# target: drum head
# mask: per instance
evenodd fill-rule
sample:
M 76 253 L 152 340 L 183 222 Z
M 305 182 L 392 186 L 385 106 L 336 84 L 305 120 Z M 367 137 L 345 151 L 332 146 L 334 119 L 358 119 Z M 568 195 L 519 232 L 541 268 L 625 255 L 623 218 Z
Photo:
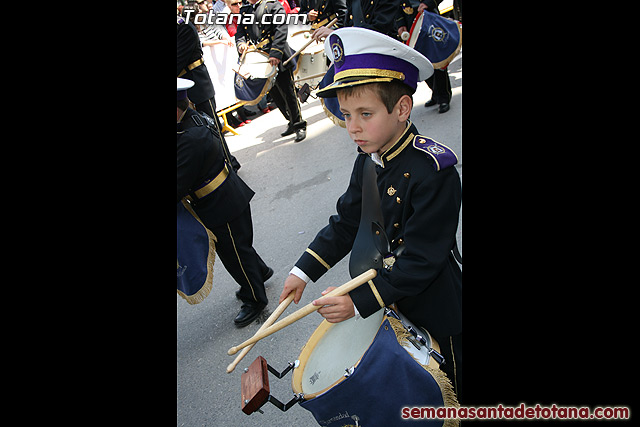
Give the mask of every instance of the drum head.
M 385 315 L 382 309 L 365 319 L 358 316 L 339 323 L 333 324 L 324 320 L 311 336 L 298 358 L 300 365 L 294 371 L 292 386 L 294 393 L 303 393 L 306 399 L 311 399 L 328 390 L 345 379 L 344 374 L 350 368 L 356 366 L 373 341 Z
M 243 75 L 249 75 L 249 77 L 254 79 L 261 78 L 261 79 L 271 77 L 276 73 L 277 69 L 269 63 L 269 58 L 267 54 L 257 51 L 248 51 L 246 54 L 242 63 L 241 63 L 239 72 Z
M 296 52 L 302 48 L 307 43 L 311 40 L 311 34 L 307 31 L 301 31 L 291 35 L 287 40 L 287 41 L 293 52 Z M 305 47 L 301 54 L 313 54 L 324 51 L 324 42 L 313 41 L 309 46 Z

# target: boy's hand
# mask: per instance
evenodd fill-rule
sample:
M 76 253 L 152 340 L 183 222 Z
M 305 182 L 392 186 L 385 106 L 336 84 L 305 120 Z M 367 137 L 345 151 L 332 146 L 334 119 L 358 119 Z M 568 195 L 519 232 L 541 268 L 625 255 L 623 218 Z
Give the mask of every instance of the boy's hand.
M 306 287 L 306 283 L 301 279 L 297 276 L 293 274 L 289 274 L 284 283 L 284 287 L 279 299 L 279 303 L 282 303 L 291 292 L 295 290 L 294 304 L 298 304 L 300 300 L 305 287 Z
M 313 301 L 313 306 L 326 306 L 319 309 L 318 311 L 329 323 L 338 323 L 355 316 L 354 304 L 348 293 L 346 295 L 334 297 L 324 297 Z M 321 293 L 325 295 L 337 287 L 330 287 Z

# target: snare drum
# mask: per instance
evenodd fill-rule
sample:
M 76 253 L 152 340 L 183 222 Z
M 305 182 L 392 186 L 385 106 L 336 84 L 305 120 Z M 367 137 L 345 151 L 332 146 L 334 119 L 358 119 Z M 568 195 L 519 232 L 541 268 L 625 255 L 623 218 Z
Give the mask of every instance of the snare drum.
M 234 81 L 234 89 L 236 98 L 242 101 L 246 101 L 246 105 L 255 105 L 267 94 L 273 85 L 277 74 L 277 67 L 272 66 L 269 62 L 269 57 L 265 52 L 254 50 L 256 51 L 248 51 L 244 56 L 236 73 Z
M 318 84 L 328 69 L 323 42 L 314 41 L 301 52 L 297 57 L 298 61 L 294 74 L 295 82 L 305 82 L 314 87 Z M 297 52 L 300 49 L 311 39 L 311 34 L 307 29 L 293 33 L 287 40 L 293 52 Z
M 299 356 L 299 365 L 294 370 L 292 385 L 294 393 L 301 394 L 304 399 L 300 404 L 312 413 L 318 423 L 323 426 L 359 425 L 364 426 L 395 426 L 407 421 L 405 407 L 428 407 L 459 406 L 450 382 L 435 360 L 429 356 L 428 347 L 439 350 L 436 342 L 427 336 L 427 346 L 420 346 L 408 340 L 411 336 L 397 319 L 385 316 L 383 309 L 364 319 L 358 316 L 340 323 L 332 324 L 324 320 L 312 335 Z M 445 420 L 432 419 L 430 425 L 441 426 Z M 454 424 L 458 420 L 446 420 L 448 424 Z
M 428 58 L 433 65 L 434 69 L 442 69 L 446 68 L 459 52 L 461 48 L 462 38 L 460 24 L 455 21 L 445 18 L 437 14 L 426 11 L 422 11 L 416 18 L 413 23 L 410 33 L 410 37 L 407 44 Z

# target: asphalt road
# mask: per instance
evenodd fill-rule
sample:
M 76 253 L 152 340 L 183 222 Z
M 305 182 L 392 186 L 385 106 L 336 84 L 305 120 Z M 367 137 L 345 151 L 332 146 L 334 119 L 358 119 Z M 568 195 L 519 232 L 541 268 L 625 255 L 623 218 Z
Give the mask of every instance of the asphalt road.
M 278 370 L 283 370 L 289 361 L 296 360 L 302 348 L 323 317 L 315 313 L 257 343 L 232 374 L 226 374 L 226 367 L 236 357 L 227 355 L 227 350 L 252 336 L 277 305 L 284 281 L 293 264 L 335 211 L 335 203 L 347 187 L 357 148 L 344 129 L 333 124 L 325 115 L 319 100 L 310 98 L 302 107 L 303 118 L 308 121 L 307 138 L 298 144 L 293 142 L 295 134 L 283 138 L 279 135 L 286 127 L 286 121 L 278 110 L 262 115 L 238 130 L 239 136 L 227 135 L 228 146 L 241 163 L 240 176 L 256 193 L 251 203 L 254 231 L 254 247 L 276 274 L 265 284 L 269 303 L 261 318 L 245 328 L 236 328 L 232 322 L 242 304 L 234 297 L 238 286 L 217 259 L 214 266 L 213 289 L 204 302 L 192 306 L 177 295 L 177 426 L 312 426 L 317 424 L 309 412 L 297 404 L 285 413 L 268 403 L 262 408 L 265 414 L 255 413 L 249 416 L 241 412 L 240 375 L 259 354 Z M 425 108 L 423 104 L 431 98 L 431 91 L 424 82 L 418 83 L 411 119 L 422 134 L 448 146 L 458 154 L 459 162 L 456 166 L 462 178 L 462 53 L 448 66 L 453 95 L 450 112 L 438 114 L 438 106 Z M 284 312 L 283 317 L 315 299 L 327 286 L 338 286 L 349 280 L 348 257 L 337 264 L 317 282 L 308 284 L 299 306 L 293 304 Z M 286 403 L 292 396 L 291 373 L 280 380 L 270 374 L 271 394 Z M 457 236 L 459 249 L 462 253 L 462 226 L 460 222 Z

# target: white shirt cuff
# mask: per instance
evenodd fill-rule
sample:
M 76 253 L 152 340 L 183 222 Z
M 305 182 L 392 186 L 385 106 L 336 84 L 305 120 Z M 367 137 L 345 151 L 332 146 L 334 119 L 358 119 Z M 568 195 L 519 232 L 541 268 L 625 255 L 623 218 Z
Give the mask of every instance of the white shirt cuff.
M 299 268 L 295 266 L 294 266 L 289 273 L 289 274 L 293 274 L 300 278 L 301 279 L 306 283 L 308 284 L 311 279 Z

